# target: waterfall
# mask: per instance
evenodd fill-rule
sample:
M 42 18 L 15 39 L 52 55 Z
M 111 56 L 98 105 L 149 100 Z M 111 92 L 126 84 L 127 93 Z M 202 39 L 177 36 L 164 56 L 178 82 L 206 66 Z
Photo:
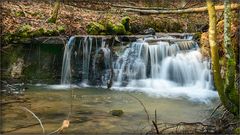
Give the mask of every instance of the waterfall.
M 213 89 L 212 80 L 208 61 L 203 59 L 199 50 L 198 46 L 195 41 L 189 40 L 176 40 L 172 42 L 166 41 L 162 39 L 161 40 L 152 38 L 143 40 L 139 40 L 136 42 L 130 44 L 128 48 L 126 48 L 123 54 L 117 60 L 114 66 L 116 77 L 112 89 L 119 90 L 141 91 L 155 96 L 174 97 L 182 96 L 187 97 L 194 100 L 199 99 L 206 101 L 205 99 L 216 96 L 216 92 Z
M 105 43 L 105 39 L 101 38 L 100 39 L 94 38 L 87 36 L 81 37 L 81 38 L 73 36 L 69 40 L 65 48 L 63 60 L 62 71 L 61 80 L 61 84 L 69 84 L 73 83 L 81 85 L 106 85 L 106 84 L 108 80 L 110 65 L 110 55 L 111 51 L 108 47 L 109 45 Z
M 72 51 L 73 45 L 74 45 L 76 40 L 75 40 L 76 38 L 75 37 L 71 37 L 68 42 L 66 46 L 65 47 L 63 59 L 62 69 L 61 78 L 61 84 L 70 84 L 71 74 L 71 66 L 70 66 Z
M 109 46 L 110 44 L 106 38 L 92 37 L 88 36 L 84 37 L 76 37 L 72 36 L 65 47 L 62 70 L 62 75 L 61 84 L 69 84 L 73 83 L 82 86 L 87 86 L 85 84 L 92 86 L 107 86 L 112 74 L 113 74 L 113 83 L 112 90 L 139 91 L 155 96 L 174 97 L 187 97 L 194 100 L 197 99 L 206 101 L 208 98 L 217 96 L 216 91 L 213 91 L 212 78 L 209 66 L 209 61 L 203 59 L 198 47 L 197 43 L 192 40 L 190 36 L 187 36 L 182 39 L 171 37 L 147 37 L 130 43 L 124 48 L 123 53 L 112 52 Z M 113 54 L 118 55 L 117 58 L 110 58 Z M 120 43 L 121 46 L 124 43 Z

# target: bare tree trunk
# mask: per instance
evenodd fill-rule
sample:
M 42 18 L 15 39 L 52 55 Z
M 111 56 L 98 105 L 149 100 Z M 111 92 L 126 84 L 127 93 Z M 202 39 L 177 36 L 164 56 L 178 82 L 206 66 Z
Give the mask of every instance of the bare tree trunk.
M 51 17 L 49 18 L 47 22 L 52 23 L 56 23 L 57 17 L 58 17 L 58 13 L 60 8 L 60 0 L 56 0 L 56 3 L 55 1 L 54 6 Z

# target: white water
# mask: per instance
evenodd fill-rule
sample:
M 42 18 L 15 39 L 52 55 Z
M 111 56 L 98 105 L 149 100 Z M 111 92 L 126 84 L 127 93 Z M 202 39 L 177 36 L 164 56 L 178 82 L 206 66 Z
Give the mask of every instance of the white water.
M 116 80 L 112 88 L 112 89 L 116 90 L 133 91 L 141 91 L 153 96 L 174 97 L 172 98 L 183 97 L 196 101 L 207 102 L 212 98 L 217 96 L 217 92 L 213 91 L 212 80 L 209 68 L 208 67 L 208 62 L 203 60 L 200 52 L 196 46 L 195 42 L 190 42 L 186 41 L 182 42 L 178 42 L 170 44 L 167 42 L 157 42 L 149 44 L 148 42 L 142 41 L 137 41 L 139 42 L 132 43 L 129 48 L 126 49 L 123 55 L 119 57 L 115 64 L 115 74 L 117 75 Z
M 65 48 L 63 60 L 62 69 L 61 80 L 61 84 L 68 85 L 73 83 L 77 84 L 76 83 L 82 87 L 87 87 L 93 82 L 90 82 L 94 80 L 98 83 L 104 84 L 105 85 L 108 80 L 110 66 L 110 56 L 111 52 L 108 46 L 105 42 L 105 39 L 102 38 L 100 44 L 98 42 L 96 38 L 95 40 L 95 44 L 93 44 L 93 42 L 94 38 L 90 37 L 87 36 L 82 38 L 77 41 L 78 37 L 72 36 L 66 45 Z M 104 65 L 104 67 L 100 67 L 99 65 Z M 100 59 L 103 58 L 103 60 Z
M 110 69 L 113 65 L 114 74 L 113 79 L 114 77 L 112 90 L 129 91 L 140 91 L 156 97 L 181 98 L 186 98 L 190 100 L 204 102 L 208 102 L 217 96 L 217 92 L 213 90 L 212 79 L 209 67 L 209 62 L 203 59 L 196 43 L 191 40 L 182 40 L 171 37 L 159 38 L 155 38 L 149 37 L 144 39 L 140 39 L 136 42 L 130 43 L 124 51 L 124 53 L 120 55 L 115 62 L 111 60 L 111 52 L 105 39 L 101 39 L 101 44 L 97 44 L 97 38 L 94 46 L 92 37 L 85 37 L 81 39 L 78 45 L 75 43 L 76 38 L 72 37 L 65 48 L 61 84 L 70 84 L 73 82 L 72 78 L 73 75 L 80 76 L 77 82 L 78 86 L 83 87 L 91 87 L 90 82 L 95 81 L 95 86 L 106 87 L 110 77 Z

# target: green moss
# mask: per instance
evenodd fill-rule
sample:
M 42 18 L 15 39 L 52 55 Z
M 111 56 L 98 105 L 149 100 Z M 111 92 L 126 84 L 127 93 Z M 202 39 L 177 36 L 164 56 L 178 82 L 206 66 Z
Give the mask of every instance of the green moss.
M 55 23 L 57 19 L 57 18 L 50 17 L 47 21 L 47 23 Z
M 15 11 L 15 16 L 20 17 L 24 17 L 25 15 L 26 14 L 22 11 L 17 11 L 16 13 Z
M 5 33 L 7 34 L 3 35 L 3 41 L 7 43 L 11 42 L 11 40 L 12 42 L 15 36 L 14 35 L 10 33 Z
M 35 37 L 42 36 L 44 35 L 45 31 L 43 28 L 41 28 L 36 30 L 32 32 L 31 31 L 31 36 Z
M 47 31 L 43 34 L 45 35 L 50 36 L 58 35 L 58 31 L 57 30 L 50 29 L 46 30 Z
M 65 32 L 66 28 L 63 26 L 58 26 L 57 29 L 59 33 L 61 33 Z
M 240 134 L 240 127 L 238 127 L 234 129 L 234 133 L 236 134 Z
M 126 33 L 126 32 L 125 28 L 123 24 L 119 23 L 120 24 L 116 24 L 113 28 L 115 34 L 116 33 L 118 35 L 125 35 Z
M 24 32 L 30 32 L 32 30 L 32 26 L 27 24 L 25 24 L 23 25 L 18 28 L 18 32 L 21 32 L 19 33 Z
M 127 16 L 121 19 L 123 20 L 121 22 L 124 26 L 126 31 L 130 31 L 130 17 Z
M 87 33 L 92 35 L 96 35 L 102 33 L 100 32 L 105 32 L 106 29 L 105 28 L 102 24 L 95 22 L 93 22 L 88 25 L 87 26 Z
M 112 22 L 108 22 L 108 24 L 107 22 L 105 26 L 106 28 L 106 34 L 114 34 L 115 33 L 114 30 L 114 24 Z

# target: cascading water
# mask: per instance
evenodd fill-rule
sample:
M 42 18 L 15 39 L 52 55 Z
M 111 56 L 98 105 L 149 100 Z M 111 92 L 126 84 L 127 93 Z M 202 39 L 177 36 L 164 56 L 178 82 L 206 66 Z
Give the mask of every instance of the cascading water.
M 62 84 L 66 84 L 75 83 L 79 84 L 86 83 L 92 86 L 106 86 L 111 79 L 111 74 L 113 74 L 113 84 L 111 89 L 115 90 L 136 91 L 144 92 L 154 96 L 175 97 L 187 97 L 193 100 L 200 100 L 204 102 L 213 97 L 217 96 L 217 92 L 213 91 L 212 80 L 208 61 L 203 59 L 200 52 L 197 44 L 188 36 L 183 39 L 177 39 L 172 37 L 156 38 L 151 37 L 143 39 L 139 39 L 135 42 L 130 43 L 125 49 L 123 53 L 119 55 L 117 59 L 110 58 L 113 53 L 109 48 L 109 42 L 107 45 L 105 39 L 101 38 L 100 41 L 91 37 L 85 37 L 78 40 L 74 37 L 70 39 L 65 49 L 62 74 Z
M 109 73 L 108 72 L 110 68 L 110 50 L 106 44 L 105 43 L 104 39 L 100 38 L 100 43 L 98 39 L 95 39 L 95 40 L 91 37 L 84 37 L 80 38 L 72 36 L 69 41 L 65 47 L 63 62 L 61 80 L 61 84 L 69 84 L 73 83 L 86 86 L 87 85 L 106 85 L 107 79 L 106 79 Z
M 193 100 L 201 100 L 205 102 L 210 97 L 215 97 L 217 93 L 213 90 L 211 74 L 209 68 L 208 69 L 209 62 L 203 59 L 196 43 L 190 40 L 177 40 L 170 44 L 169 41 L 163 39 L 153 42 L 154 39 L 147 39 L 144 41 L 140 41 L 132 43 L 124 52 L 122 56 L 119 57 L 114 66 L 115 72 L 116 77 L 112 89 L 120 90 L 141 91 L 155 96 L 174 97 L 178 97 L 182 96 L 187 97 Z

